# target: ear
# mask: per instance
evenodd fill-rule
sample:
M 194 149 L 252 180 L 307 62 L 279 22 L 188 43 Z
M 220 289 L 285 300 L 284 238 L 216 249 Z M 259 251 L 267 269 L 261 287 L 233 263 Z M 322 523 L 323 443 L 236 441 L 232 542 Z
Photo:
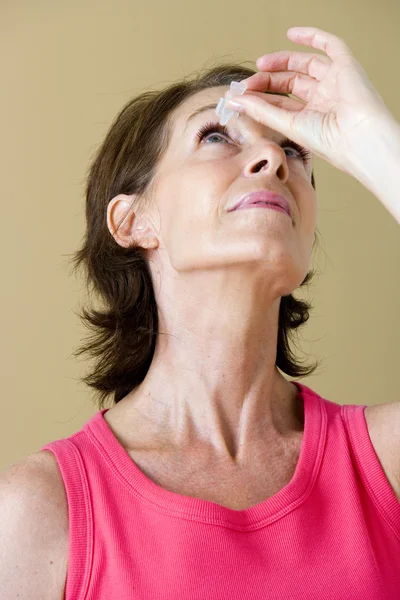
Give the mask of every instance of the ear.
M 128 248 L 135 245 L 145 248 L 157 248 L 159 243 L 149 219 L 144 216 L 139 216 L 138 211 L 134 212 L 133 207 L 136 196 L 134 195 L 119 194 L 110 201 L 107 208 L 107 222 L 108 228 L 117 243 L 121 246 Z

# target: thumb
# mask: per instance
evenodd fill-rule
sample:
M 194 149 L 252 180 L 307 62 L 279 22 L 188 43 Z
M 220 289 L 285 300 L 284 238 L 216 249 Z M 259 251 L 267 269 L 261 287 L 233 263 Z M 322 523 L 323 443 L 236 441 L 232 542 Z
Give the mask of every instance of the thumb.
M 280 104 L 291 99 L 275 96 L 266 101 L 264 93 L 262 98 L 258 96 L 249 94 L 234 97 L 226 101 L 226 107 L 230 109 L 246 115 L 258 122 L 275 130 L 290 138 L 293 134 L 295 117 L 298 110 L 288 110 L 279 107 L 275 104 Z

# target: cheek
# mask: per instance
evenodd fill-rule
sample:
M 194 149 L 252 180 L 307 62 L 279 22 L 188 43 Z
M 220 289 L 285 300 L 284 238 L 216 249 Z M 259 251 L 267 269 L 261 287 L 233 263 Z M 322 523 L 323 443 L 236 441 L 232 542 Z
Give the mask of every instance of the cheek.
M 178 183 L 179 187 L 179 195 L 181 199 L 190 210 L 186 216 L 188 218 L 192 217 L 201 221 L 202 217 L 209 217 L 212 213 L 217 214 L 222 209 L 221 204 L 229 202 L 229 192 L 232 186 L 237 179 L 237 171 L 230 176 L 225 162 L 213 160 L 202 162 L 184 174 Z
M 158 233 L 163 242 L 164 246 L 175 262 L 179 253 L 184 253 L 188 247 L 197 245 L 198 239 L 205 227 L 205 221 L 204 192 L 200 187 L 180 185 L 179 188 L 175 187 L 175 193 L 170 195 L 163 206 L 159 205 L 159 226 Z

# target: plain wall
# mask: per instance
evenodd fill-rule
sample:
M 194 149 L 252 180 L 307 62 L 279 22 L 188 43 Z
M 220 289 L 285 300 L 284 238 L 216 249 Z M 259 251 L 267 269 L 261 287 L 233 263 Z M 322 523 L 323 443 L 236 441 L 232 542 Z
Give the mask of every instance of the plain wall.
M 285 35 L 290 26 L 315 26 L 345 39 L 396 119 L 400 121 L 399 40 L 400 4 L 394 0 L 367 3 L 361 0 L 324 2 L 318 0 L 270 2 L 250 0 L 246 2 L 215 0 L 198 3 L 176 0 L 152 2 L 75 0 L 67 1 L 0 1 L 0 51 L 2 91 L 0 98 L 2 210 L 1 261 L 1 380 L 0 469 L 8 467 L 48 442 L 76 433 L 98 409 L 92 400 L 91 390 L 78 381 L 91 365 L 71 355 L 87 332 L 74 313 L 86 301 L 82 280 L 69 274 L 68 256 L 79 247 L 84 230 L 84 195 L 85 175 L 91 159 L 119 110 L 130 98 L 146 89 L 157 89 L 207 65 L 210 60 L 253 61 L 262 54 L 279 50 L 318 51 L 292 43 Z M 301 293 L 315 305 L 301 334 L 300 357 L 324 361 L 315 374 L 300 380 L 323 396 L 340 404 L 379 404 L 400 401 L 397 373 L 399 356 L 400 226 L 380 202 L 354 178 L 315 156 L 314 165 L 319 206 L 318 229 L 322 240 L 311 265 L 319 270 L 309 290 Z

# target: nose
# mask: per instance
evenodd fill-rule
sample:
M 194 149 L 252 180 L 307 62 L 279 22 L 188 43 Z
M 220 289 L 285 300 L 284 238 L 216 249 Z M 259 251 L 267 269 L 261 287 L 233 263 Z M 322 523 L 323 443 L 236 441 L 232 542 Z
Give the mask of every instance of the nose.
M 286 155 L 283 149 L 274 143 L 269 143 L 258 150 L 257 155 L 253 155 L 245 167 L 245 176 L 253 176 L 254 173 L 262 173 L 263 176 L 268 175 L 270 179 L 276 174 L 282 182 L 285 183 L 289 176 L 289 167 L 288 167 Z

